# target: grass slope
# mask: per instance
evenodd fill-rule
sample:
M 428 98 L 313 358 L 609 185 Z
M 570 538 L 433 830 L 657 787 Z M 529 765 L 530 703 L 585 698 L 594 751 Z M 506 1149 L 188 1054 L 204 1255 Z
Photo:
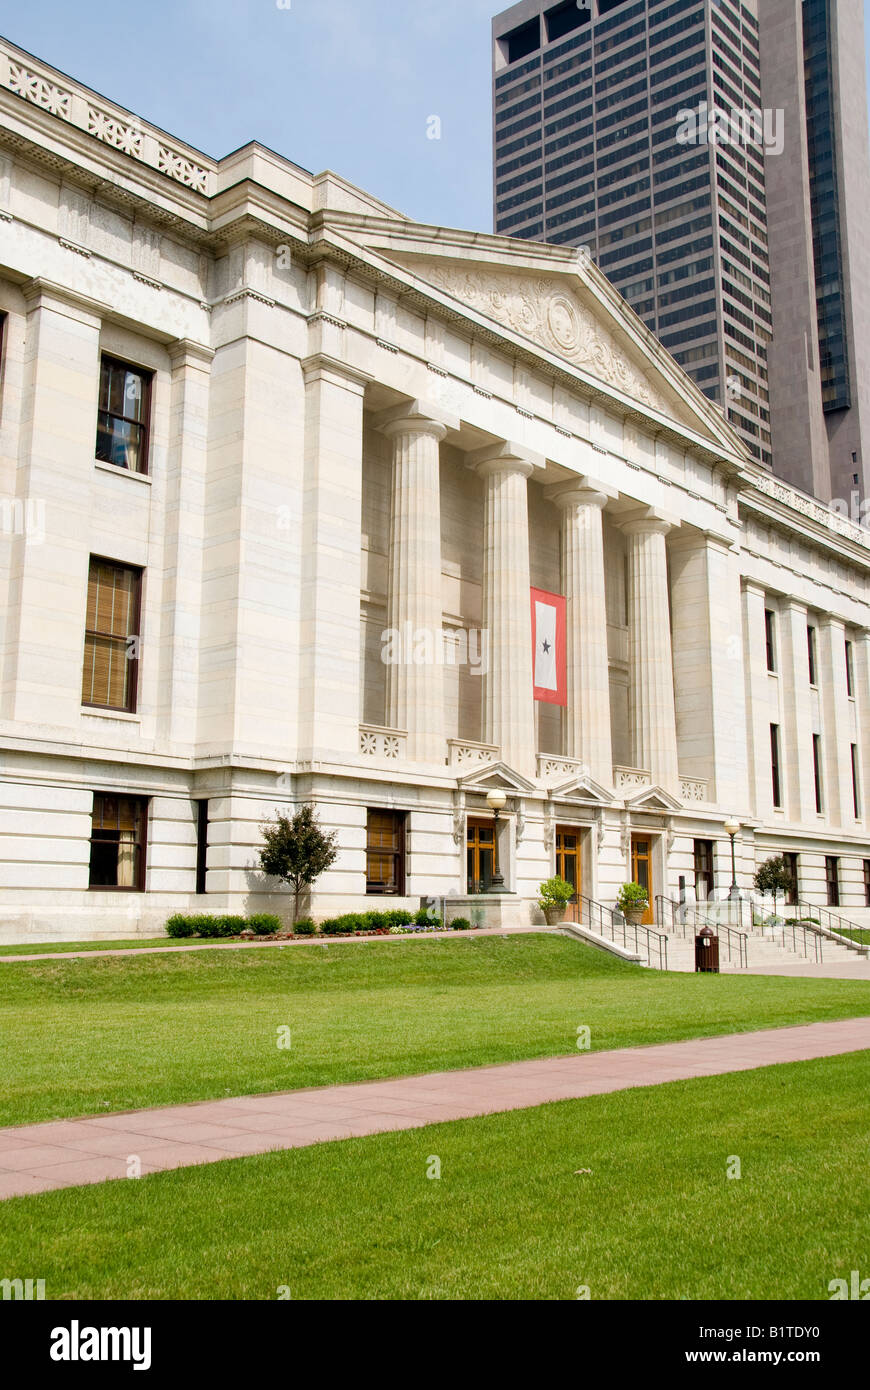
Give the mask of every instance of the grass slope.
M 275 1299 L 283 1285 L 294 1299 L 574 1299 L 585 1284 L 592 1299 L 828 1299 L 828 1281 L 870 1268 L 866 1098 L 870 1079 L 870 1051 L 845 1056 L 572 1101 L 506 1114 L 191 1168 L 160 1175 L 6 1201 L 0 1226 L 0 1269 L 45 1277 L 47 1298 Z M 733 1155 L 742 1161 L 740 1180 L 725 1175 Z M 441 1160 L 440 1180 L 425 1176 L 433 1155 Z
M 676 974 L 644 970 L 562 937 L 528 936 L 367 945 L 268 947 L 252 952 L 218 952 L 13 964 L 0 966 L 0 1124 L 9 1125 L 69 1116 L 566 1054 L 575 1049 L 578 1025 L 590 1026 L 594 1050 L 870 1014 L 870 982 Z M 278 1048 L 279 1028 L 291 1028 L 292 1049 Z

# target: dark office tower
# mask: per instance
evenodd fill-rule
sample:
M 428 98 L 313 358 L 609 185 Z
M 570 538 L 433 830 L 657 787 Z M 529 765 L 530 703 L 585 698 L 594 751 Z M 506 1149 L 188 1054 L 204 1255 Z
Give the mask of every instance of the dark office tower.
M 863 0 L 764 0 L 761 10 L 762 89 L 765 103 L 785 111 L 786 144 L 781 155 L 766 159 L 774 321 L 769 363 L 775 470 L 821 498 L 844 498 L 857 513 L 870 491 L 870 461 L 862 456 L 861 434 L 870 417 L 870 157 L 868 147 Z
M 757 461 L 772 463 L 766 349 L 772 332 L 763 146 L 778 134 L 756 122 L 717 126 L 711 113 L 761 113 L 758 0 L 590 0 L 590 5 L 523 0 L 493 21 L 494 85 L 495 228 L 501 234 L 588 247 L 598 265 L 704 392 L 724 409 Z

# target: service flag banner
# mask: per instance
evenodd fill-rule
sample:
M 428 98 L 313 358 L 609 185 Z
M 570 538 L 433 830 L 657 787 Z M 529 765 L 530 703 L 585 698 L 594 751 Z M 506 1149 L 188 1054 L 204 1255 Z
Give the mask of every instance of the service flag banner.
M 533 588 L 531 592 L 534 700 L 563 706 L 567 706 L 566 613 L 566 600 L 564 596 Z

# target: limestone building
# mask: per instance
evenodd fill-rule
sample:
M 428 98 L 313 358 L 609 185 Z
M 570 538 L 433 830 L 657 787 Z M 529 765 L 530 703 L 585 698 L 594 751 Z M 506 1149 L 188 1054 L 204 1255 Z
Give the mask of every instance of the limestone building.
M 479 896 L 505 921 L 534 918 L 537 884 L 558 869 L 607 907 L 624 881 L 646 875 L 655 895 L 708 894 L 731 883 L 727 819 L 738 818 L 738 879 L 746 887 L 758 861 L 777 851 L 796 855 L 801 896 L 866 920 L 870 891 L 870 605 L 868 532 L 779 481 L 750 459 L 736 433 L 594 266 L 570 249 L 417 224 L 329 172 L 314 176 L 255 143 L 215 162 L 7 43 L 0 46 L 0 425 L 2 606 L 0 940 L 153 933 L 174 910 L 286 910 L 287 897 L 255 870 L 260 824 L 279 807 L 310 802 L 339 837 L 340 857 L 313 893 L 314 915 L 449 894 Z M 564 601 L 564 705 L 534 695 L 543 682 L 533 638 L 531 590 Z M 494 836 L 506 894 L 483 894 L 495 869 Z M 495 788 L 507 797 L 496 827 L 486 794 Z

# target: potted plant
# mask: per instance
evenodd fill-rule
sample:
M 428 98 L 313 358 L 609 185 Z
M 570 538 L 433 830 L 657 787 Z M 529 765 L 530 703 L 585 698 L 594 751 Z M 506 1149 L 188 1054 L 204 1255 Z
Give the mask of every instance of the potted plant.
M 558 925 L 564 920 L 568 903 L 575 893 L 575 887 L 559 876 L 554 876 L 539 885 L 539 904 L 544 914 L 548 926 Z
M 627 922 L 631 925 L 640 925 L 649 905 L 649 896 L 646 888 L 635 882 L 631 882 L 621 885 L 617 899 L 617 905 Z

